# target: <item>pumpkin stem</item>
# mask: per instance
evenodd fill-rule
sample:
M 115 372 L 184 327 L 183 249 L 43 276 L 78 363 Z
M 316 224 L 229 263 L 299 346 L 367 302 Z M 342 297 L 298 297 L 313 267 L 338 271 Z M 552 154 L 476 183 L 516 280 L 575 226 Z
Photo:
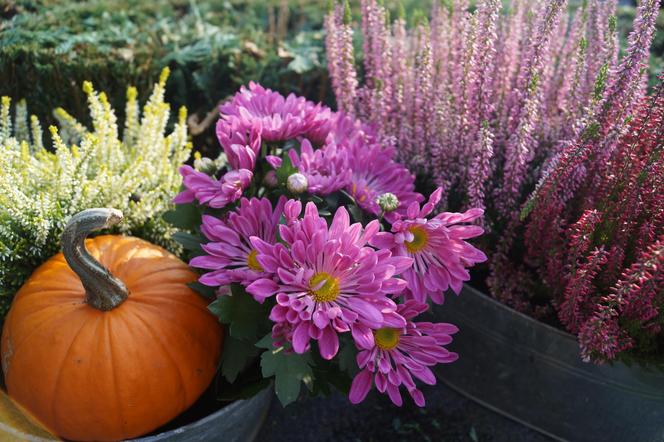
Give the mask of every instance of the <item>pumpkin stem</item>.
M 95 208 L 82 211 L 71 218 L 65 228 L 61 238 L 62 247 L 64 256 L 71 269 L 75 272 L 80 279 L 86 291 L 86 301 L 88 305 L 103 311 L 108 311 L 120 305 L 128 296 L 128 290 L 123 282 L 113 276 L 106 268 L 90 255 L 85 246 L 85 240 L 90 233 L 96 230 L 112 227 L 123 219 L 123 213 L 116 209 L 102 208 Z

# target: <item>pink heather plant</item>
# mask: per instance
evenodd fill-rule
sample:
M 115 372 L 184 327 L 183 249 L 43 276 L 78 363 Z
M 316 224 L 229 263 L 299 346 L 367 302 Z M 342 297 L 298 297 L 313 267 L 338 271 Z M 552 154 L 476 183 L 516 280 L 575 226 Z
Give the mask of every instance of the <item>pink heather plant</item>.
M 436 379 L 429 367 L 439 363 L 450 363 L 456 361 L 459 356 L 443 347 L 452 342 L 452 335 L 458 331 L 456 326 L 445 323 L 415 322 L 410 320 L 429 309 L 427 305 L 413 300 L 408 300 L 398 306 L 396 314 L 406 320 L 406 327 L 384 327 L 376 330 L 373 345 L 368 348 L 358 347 L 357 363 L 361 370 L 354 378 L 348 397 L 352 403 L 362 403 L 374 383 L 380 393 L 387 393 L 394 404 L 400 407 L 403 402 L 399 390 L 401 386 L 405 387 L 416 404 L 421 407 L 425 406 L 425 400 L 421 391 L 416 387 L 413 377 L 429 385 L 436 385 Z
M 202 218 L 201 231 L 210 242 L 201 246 L 206 255 L 195 257 L 189 262 L 192 267 L 210 270 L 199 278 L 200 283 L 213 287 L 230 285 L 235 282 L 246 286 L 265 275 L 264 270 L 257 259 L 257 251 L 252 247 L 250 238 L 255 237 L 273 245 L 276 241 L 276 231 L 286 199 L 281 197 L 273 211 L 271 202 L 264 198 L 260 199 L 254 198 L 250 199 L 242 198 L 239 207 L 228 214 L 226 221 L 205 214 Z
M 455 361 L 457 355 L 445 349 L 456 329 L 453 325 L 412 321 L 429 306 L 410 299 L 443 301 L 443 292 L 450 287 L 457 291 L 468 276 L 467 268 L 485 259 L 484 255 L 465 241 L 482 233 L 482 227 L 464 225 L 481 216 L 482 210 L 471 210 L 463 214 L 433 213 L 442 191 L 438 190 L 420 210 L 423 196 L 415 191 L 414 175 L 394 159 L 394 147 L 382 141 L 376 129 L 349 116 L 292 95 L 285 97 L 251 82 L 222 107 L 216 132 L 227 161 L 197 161 L 201 171 L 186 165 L 181 168 L 184 189 L 174 200 L 180 205 L 172 217 L 191 232 L 179 236 L 190 255 L 190 265 L 203 271 L 194 288 L 207 293 L 213 291 L 216 298 L 210 308 L 228 328 L 221 373 L 232 384 L 245 372 L 244 383 L 253 376 L 252 367 L 259 363 L 264 377 L 274 377 L 277 394 L 285 404 L 296 398 L 302 382 L 338 386 L 340 377 L 350 387 L 352 375 L 359 371 L 351 397 L 354 403 L 364 398 L 373 383 L 400 405 L 399 386 L 405 386 L 417 405 L 424 406 L 424 398 L 414 379 L 430 384 L 436 383 L 429 366 Z M 353 355 L 359 348 L 361 357 L 354 368 Z M 387 335 L 393 336 L 394 345 L 385 342 Z M 324 377 L 331 372 L 336 381 Z
M 421 208 L 418 202 L 414 202 L 409 205 L 405 217 L 397 216 L 397 220 L 392 225 L 391 232 L 381 232 L 376 234 L 371 241 L 372 245 L 381 249 L 390 249 L 395 256 L 406 256 L 413 259 L 413 266 L 403 273 L 403 277 L 407 281 L 409 290 L 406 298 L 412 298 L 422 303 L 429 299 L 438 304 L 444 303 L 444 292 L 450 287 L 457 295 L 461 290 L 463 282 L 470 280 L 470 275 L 465 267 L 486 261 L 484 253 L 469 244 L 464 240 L 482 235 L 483 229 L 475 225 L 458 225 L 462 223 L 470 223 L 483 215 L 482 209 L 473 209 L 461 214 L 444 212 L 427 219 L 441 199 L 442 189 L 438 188 L 430 197 L 428 202 Z
M 664 162 L 662 155 L 664 136 L 664 86 L 660 85 L 656 95 L 641 102 L 632 121 L 599 174 L 578 181 L 574 199 L 567 198 L 560 184 L 565 178 L 560 163 L 539 188 L 526 229 L 528 262 L 539 274 L 549 290 L 559 319 L 570 332 L 578 334 L 583 358 L 600 362 L 625 356 L 627 351 L 643 356 L 657 357 L 661 352 L 664 281 L 663 273 L 664 251 L 662 244 L 664 237 Z M 600 139 L 578 147 L 584 151 L 578 157 L 585 158 L 602 153 L 589 153 Z M 540 238 L 545 239 L 547 254 L 542 256 Z
M 642 0 L 625 57 L 619 61 L 614 1 L 589 0 L 570 14 L 566 14 L 566 1 L 535 2 L 513 1 L 504 6 L 499 0 L 479 1 L 474 12 L 468 12 L 468 1 L 454 0 L 443 6 L 435 2 L 428 21 L 421 20 L 409 30 L 402 15 L 389 24 L 387 9 L 377 0 L 361 0 L 364 83 L 358 82 L 352 38 L 353 29 L 347 4 L 337 4 L 326 18 L 325 23 L 329 73 L 340 110 L 375 124 L 382 143 L 397 145 L 397 158 L 417 173 L 431 177 L 455 206 L 487 208 L 488 223 L 500 227 L 517 215 L 521 204 L 550 161 L 566 146 L 579 139 L 585 129 L 596 120 L 615 125 L 612 133 L 620 133 L 625 130 L 624 118 L 643 94 L 644 66 L 653 34 L 658 5 L 657 0 Z
M 489 275 L 486 282 L 493 296 L 522 312 L 561 322 L 580 337 L 584 357 L 599 361 L 653 347 L 658 335 L 651 319 L 657 300 L 643 308 L 649 315 L 627 317 L 610 297 L 624 273 L 660 236 L 659 215 L 650 195 L 664 193 L 651 179 L 659 169 L 625 146 L 626 135 L 637 130 L 630 122 L 643 112 L 640 104 L 647 91 L 647 63 L 660 1 L 641 0 L 623 57 L 619 57 L 615 0 L 589 0 L 568 10 L 566 0 L 542 2 L 488 0 L 477 3 L 472 13 L 467 0 L 453 0 L 443 5 L 435 1 L 428 19 L 416 20 L 410 30 L 402 13 L 392 22 L 385 5 L 378 0 L 360 0 L 361 25 L 352 26 L 348 3 L 335 5 L 325 19 L 328 68 L 339 108 L 371 125 L 377 144 L 396 148 L 396 158 L 419 176 L 419 182 L 441 187 L 449 211 L 484 209 L 484 215 L 474 220 L 492 233 L 487 239 Z M 420 301 L 429 283 L 437 300 L 442 301 L 438 288 L 446 285 L 444 275 L 435 280 L 427 266 L 425 278 L 417 277 L 418 260 L 405 278 L 410 285 L 421 284 L 412 294 Z M 352 33 L 361 31 L 363 68 L 356 67 Z M 410 222 L 391 220 L 390 235 L 409 235 Z M 457 286 L 469 277 L 465 268 L 454 282 Z M 635 290 L 650 299 L 653 288 Z M 613 344 L 600 347 L 601 335 Z M 651 268 L 645 274 L 651 279 L 656 272 Z M 629 178 L 617 172 L 631 170 Z M 650 140 L 664 138 L 660 132 Z M 626 330 L 639 330 L 633 337 Z M 651 254 L 646 262 L 657 261 Z
M 321 357 L 331 359 L 337 354 L 339 347 L 338 333 L 351 332 L 357 343 L 363 347 L 373 346 L 372 330 L 386 325 L 397 327 L 405 325 L 402 317 L 388 314 L 396 310 L 396 304 L 387 295 L 400 293 L 406 286 L 405 281 L 393 277 L 412 265 L 412 260 L 404 257 L 394 257 L 387 251 L 377 251 L 365 245 L 379 229 L 378 221 L 371 221 L 364 230 L 360 224 L 350 224 L 349 214 L 342 206 L 338 209 L 329 228 L 324 218 L 320 217 L 314 203 L 308 202 L 303 219 L 293 220 L 290 225 L 280 225 L 280 235 L 284 243 L 270 244 L 257 237 L 252 237 L 252 245 L 258 252 L 257 259 L 266 272 L 273 274 L 275 278 L 260 278 L 246 288 L 260 302 L 276 294 L 276 303 L 270 314 L 270 319 L 276 323 L 288 322 L 293 331 L 292 341 L 294 352 L 301 353 L 307 352 L 310 339 L 318 340 Z M 301 208 L 300 202 L 291 200 L 287 209 L 296 212 Z

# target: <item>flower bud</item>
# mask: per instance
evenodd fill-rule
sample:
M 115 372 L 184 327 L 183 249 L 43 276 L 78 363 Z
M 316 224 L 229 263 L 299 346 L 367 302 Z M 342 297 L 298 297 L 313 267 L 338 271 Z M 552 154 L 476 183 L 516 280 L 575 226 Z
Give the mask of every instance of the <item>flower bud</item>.
M 300 173 L 294 173 L 288 177 L 286 185 L 288 190 L 294 194 L 298 194 L 306 192 L 308 188 L 308 182 L 307 177 Z
M 212 159 L 205 157 L 201 157 L 194 160 L 194 168 L 198 171 L 204 173 L 208 175 L 214 175 L 217 171 L 217 167 L 216 163 Z
M 393 211 L 397 209 L 399 205 L 399 201 L 397 197 L 392 193 L 387 192 L 377 197 L 376 201 L 383 211 L 388 212 Z
M 278 179 L 275 171 L 273 170 L 269 170 L 264 177 L 264 183 L 267 187 L 274 188 L 278 186 Z

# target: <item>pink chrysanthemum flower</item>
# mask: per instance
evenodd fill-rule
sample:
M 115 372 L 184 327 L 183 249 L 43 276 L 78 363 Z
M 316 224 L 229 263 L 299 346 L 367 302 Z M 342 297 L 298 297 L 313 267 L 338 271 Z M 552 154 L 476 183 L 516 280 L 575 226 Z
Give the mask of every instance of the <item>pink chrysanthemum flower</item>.
M 207 215 L 203 216 L 201 231 L 210 242 L 201 246 L 207 254 L 191 259 L 190 266 L 212 271 L 201 276 L 199 280 L 202 284 L 210 286 L 223 286 L 234 282 L 247 285 L 257 279 L 265 276 L 263 269 L 256 259 L 257 251 L 251 247 L 250 237 L 255 236 L 268 243 L 273 244 L 276 240 L 276 231 L 286 198 L 281 198 L 273 211 L 271 202 L 265 198 L 260 199 L 254 198 L 250 199 L 242 198 L 239 207 L 228 214 L 227 218 L 223 220 Z
M 482 209 L 472 209 L 462 213 L 442 213 L 430 219 L 426 218 L 440 201 L 442 189 L 438 188 L 431 196 L 428 202 L 420 209 L 420 205 L 416 202 L 411 203 L 407 210 L 405 219 L 398 219 L 392 225 L 391 232 L 379 232 L 372 238 L 371 244 L 380 249 L 389 249 L 395 255 L 412 257 L 414 261 L 413 266 L 401 275 L 407 282 L 413 298 L 420 302 L 425 302 L 428 296 L 433 302 L 440 304 L 444 302 L 444 293 L 449 287 L 458 295 L 464 282 L 471 278 L 466 268 L 486 260 L 487 255 L 464 240 L 483 234 L 482 227 L 475 225 L 463 225 L 479 218 L 484 214 Z
M 217 134 L 227 132 L 227 125 L 236 129 L 257 127 L 261 128 L 261 136 L 263 141 L 272 142 L 284 141 L 309 134 L 324 139 L 330 124 L 330 120 L 323 106 L 307 102 L 303 97 L 298 97 L 292 94 L 285 98 L 277 92 L 265 88 L 251 81 L 248 88 L 242 87 L 232 100 L 220 107 L 220 114 L 221 118 L 217 126 Z
M 303 218 L 295 218 L 301 211 L 301 202 L 293 200 L 287 202 L 284 211 L 289 225 L 279 225 L 279 232 L 283 243 L 271 244 L 257 237 L 251 237 L 252 246 L 258 251 L 257 260 L 263 268 L 275 276 L 256 280 L 246 288 L 259 302 L 276 294 L 276 304 L 271 311 L 270 319 L 277 323 L 287 322 L 292 332 L 292 347 L 296 353 L 305 353 L 312 339 L 317 340 L 321 357 L 331 359 L 337 354 L 339 346 L 338 333 L 351 331 L 356 343 L 363 348 L 373 347 L 373 335 L 370 329 L 384 326 L 405 327 L 405 320 L 394 313 L 397 307 L 387 294 L 399 294 L 405 287 L 405 282 L 394 276 L 408 269 L 413 261 L 408 257 L 393 257 L 388 250 L 377 251 L 365 244 L 380 229 L 377 221 L 370 222 L 364 229 L 359 223 L 351 225 L 348 213 L 343 207 L 338 209 L 329 228 L 313 203 L 308 203 Z
M 326 139 L 326 143 L 335 143 L 341 145 L 345 144 L 349 140 L 359 138 L 363 140 L 367 143 L 378 142 L 378 135 L 375 126 L 364 124 L 361 120 L 353 118 L 341 112 L 335 112 L 331 121 L 331 129 Z
M 394 404 L 400 407 L 403 403 L 399 388 L 404 386 L 416 404 L 422 408 L 425 404 L 424 396 L 416 386 L 413 377 L 429 385 L 436 385 L 436 379 L 430 367 L 440 363 L 450 363 L 456 361 L 459 356 L 443 347 L 452 342 L 452 335 L 458 331 L 456 326 L 446 323 L 412 322 L 412 318 L 427 310 L 427 305 L 410 300 L 398 306 L 396 314 L 406 319 L 406 327 L 396 328 L 385 326 L 374 331 L 374 347 L 360 350 L 356 358 L 361 371 L 354 377 L 349 394 L 350 401 L 355 404 L 363 401 L 374 383 L 381 393 L 387 393 Z
M 314 150 L 309 140 L 303 139 L 301 143 L 301 153 L 299 156 L 296 150 L 292 149 L 287 152 L 293 165 L 298 168 L 299 172 L 307 178 L 309 193 L 319 195 L 327 195 L 347 186 L 351 177 L 351 172 L 348 168 L 347 151 L 338 148 L 335 144 L 329 144 L 320 149 Z
M 196 200 L 201 204 L 207 205 L 213 208 L 221 208 L 234 201 L 240 198 L 244 189 L 250 184 L 253 174 L 250 170 L 243 169 L 230 171 L 223 176 L 220 181 L 202 172 L 197 171 L 190 166 L 186 165 L 180 168 L 180 173 L 183 177 L 183 183 L 185 190 L 178 194 L 172 201 L 176 204 L 183 204 L 190 203 Z
M 234 169 L 242 169 L 253 170 L 255 166 L 257 156 L 259 155 L 262 143 L 261 132 L 260 127 L 256 124 L 246 127 L 242 126 L 236 121 L 229 123 L 220 120 L 217 125 L 217 137 L 227 157 L 229 165 Z
M 319 103 L 314 103 L 310 101 L 305 101 L 305 114 L 306 118 L 309 122 L 309 128 L 301 135 L 309 140 L 314 144 L 318 146 L 323 145 L 333 126 L 335 113 L 329 108 Z
M 293 329 L 292 325 L 286 321 L 280 322 L 274 324 L 272 328 L 271 335 L 274 348 L 275 347 L 286 347 L 284 351 L 292 353 L 292 348 L 286 346 L 292 341 L 293 333 Z M 306 345 L 305 351 L 310 351 L 310 345 Z
M 390 207 L 383 214 L 390 223 L 397 219 L 397 214 L 406 215 L 407 208 L 414 202 L 419 203 L 425 198 L 415 191 L 415 177 L 404 167 L 393 160 L 394 152 L 393 148 L 383 148 L 379 143 L 366 143 L 360 136 L 349 142 L 348 151 L 348 164 L 352 172 L 352 176 L 346 189 L 362 209 L 371 214 L 378 216 L 386 208 L 379 205 L 379 198 L 383 195 L 392 194 L 396 199 L 395 207 Z

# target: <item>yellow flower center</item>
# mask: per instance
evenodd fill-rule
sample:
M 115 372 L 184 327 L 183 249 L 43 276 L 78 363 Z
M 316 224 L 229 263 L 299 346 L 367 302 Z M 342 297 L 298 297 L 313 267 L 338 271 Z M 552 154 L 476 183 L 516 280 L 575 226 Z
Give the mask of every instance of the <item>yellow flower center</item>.
M 374 332 L 375 344 L 381 349 L 386 350 L 390 350 L 394 348 L 398 345 L 400 337 L 400 330 L 393 328 L 380 328 Z
M 425 248 L 428 242 L 428 233 L 423 226 L 415 226 L 409 227 L 408 231 L 413 235 L 412 241 L 406 241 L 405 244 L 407 250 L 411 253 L 416 253 L 420 251 Z
M 310 294 L 316 302 L 330 302 L 335 300 L 338 296 L 340 292 L 339 283 L 338 279 L 325 272 L 318 272 L 309 280 Z
M 247 258 L 247 266 L 251 269 L 256 271 L 263 272 L 264 270 L 260 264 L 257 260 L 256 255 L 257 257 L 257 252 L 256 250 L 252 250 L 249 254 Z
M 367 195 L 369 194 L 369 190 L 367 186 L 366 185 L 358 187 L 358 183 L 353 183 L 352 186 L 352 191 L 351 193 L 354 198 L 359 202 L 363 202 L 367 200 Z

